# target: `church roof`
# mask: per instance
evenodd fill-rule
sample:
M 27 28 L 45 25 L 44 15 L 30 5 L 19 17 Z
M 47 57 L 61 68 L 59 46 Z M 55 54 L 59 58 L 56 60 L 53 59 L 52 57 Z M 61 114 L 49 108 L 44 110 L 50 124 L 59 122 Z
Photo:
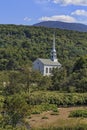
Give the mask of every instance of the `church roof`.
M 45 65 L 50 65 L 59 66 L 62 65 L 58 62 L 55 62 L 50 59 L 46 59 L 38 58 L 39 62 L 40 61 Z

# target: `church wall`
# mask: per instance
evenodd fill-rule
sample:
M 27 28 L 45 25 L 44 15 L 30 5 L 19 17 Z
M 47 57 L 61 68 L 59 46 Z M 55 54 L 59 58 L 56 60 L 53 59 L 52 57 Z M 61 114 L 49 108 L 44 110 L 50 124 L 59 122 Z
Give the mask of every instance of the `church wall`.
M 44 67 L 44 76 L 47 75 L 47 76 L 51 75 L 52 71 L 53 68 L 57 68 L 58 66 L 46 65 Z

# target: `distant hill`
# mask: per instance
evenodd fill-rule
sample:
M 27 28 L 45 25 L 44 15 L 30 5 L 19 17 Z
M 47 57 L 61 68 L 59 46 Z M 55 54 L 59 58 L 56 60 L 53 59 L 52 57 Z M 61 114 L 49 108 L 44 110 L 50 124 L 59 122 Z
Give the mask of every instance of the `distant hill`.
M 36 26 L 41 26 L 51 28 L 57 28 L 62 29 L 73 30 L 83 32 L 87 32 L 87 25 L 82 24 L 78 23 L 69 23 L 57 21 L 43 21 L 45 22 L 41 22 L 33 25 Z

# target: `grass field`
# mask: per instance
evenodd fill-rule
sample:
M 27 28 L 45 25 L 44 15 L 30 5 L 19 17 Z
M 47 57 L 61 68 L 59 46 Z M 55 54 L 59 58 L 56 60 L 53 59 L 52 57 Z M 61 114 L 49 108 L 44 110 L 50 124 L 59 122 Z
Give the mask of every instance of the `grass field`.
M 87 125 L 87 118 L 70 118 L 69 115 L 71 111 L 81 109 L 87 109 L 87 107 L 71 107 L 67 108 L 58 108 L 59 112 L 59 114 L 51 114 L 53 113 L 52 111 L 44 112 L 40 114 L 37 114 L 31 115 L 30 119 L 27 119 L 27 122 L 28 120 L 31 127 L 32 128 L 42 128 L 57 127 L 64 127 L 68 126 L 70 127 L 74 126 L 72 127 L 79 125 Z

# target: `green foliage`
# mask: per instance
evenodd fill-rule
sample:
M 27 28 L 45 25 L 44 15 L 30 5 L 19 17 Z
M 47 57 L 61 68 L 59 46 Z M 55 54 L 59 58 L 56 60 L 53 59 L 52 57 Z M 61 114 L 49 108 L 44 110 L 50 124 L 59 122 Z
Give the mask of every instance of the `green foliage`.
M 3 91 L 4 95 L 8 96 L 11 95 L 12 95 L 16 93 L 20 93 L 21 90 L 23 90 L 22 83 L 21 73 L 17 71 L 11 71 L 9 74 L 9 81 L 5 83 L 7 84 L 4 86 L 4 90 Z
M 24 94 L 21 94 L 24 89 L 25 80 L 27 83 L 28 81 L 26 80 L 30 80 L 29 79 L 23 80 L 24 73 L 23 73 L 19 71 L 11 71 L 9 74 L 9 83 L 5 83 L 7 84 L 5 85 L 2 93 L 3 93 L 4 98 L 2 110 L 3 118 L 2 124 L 3 126 L 7 125 L 11 125 L 15 127 L 20 121 L 21 124 L 21 122 L 23 123 L 25 118 L 29 113 L 30 108 L 28 104 L 23 95 Z
M 49 90 L 57 90 L 61 92 L 63 91 L 64 92 L 87 92 L 87 56 L 82 56 L 84 57 L 79 58 L 75 63 L 71 72 L 69 73 L 68 74 L 67 68 L 63 67 L 62 67 L 59 69 L 57 68 L 53 70 L 51 78 L 52 85 L 50 85 Z
M 50 111 L 50 110 L 54 112 L 58 112 L 58 109 L 56 105 L 54 104 L 42 103 L 43 104 L 33 106 L 31 110 L 31 113 L 34 114 L 39 114 L 43 112 L 44 111 Z
M 28 130 L 26 128 L 22 126 L 18 127 L 15 127 L 15 128 L 10 125 L 8 125 L 4 128 L 2 128 L 4 127 L 0 128 L 0 130 Z
M 54 90 L 72 92 L 86 92 L 87 90 L 87 62 L 87 33 L 83 32 L 70 31 L 66 30 L 55 29 L 56 35 L 56 45 L 57 55 L 61 64 L 62 64 L 62 68 L 59 70 L 55 70 L 52 77 L 43 77 L 37 72 L 30 72 L 30 70 L 26 71 L 25 70 L 29 66 L 30 69 L 32 65 L 32 63 L 35 59 L 39 57 L 44 58 L 49 58 L 53 40 L 52 37 L 54 30 L 54 29 L 47 28 L 43 27 L 34 27 L 26 26 L 18 25 L 20 26 L 14 25 L 0 25 L 0 70 L 13 70 L 22 71 L 22 72 L 19 77 L 18 75 L 17 77 L 22 79 L 20 85 L 19 85 L 22 89 L 26 86 L 25 90 L 29 92 L 30 86 L 32 86 L 32 91 L 37 90 L 48 90 L 46 89 Z M 2 71 L 0 74 L 0 88 L 2 88 L 3 84 L 4 83 L 9 81 L 8 78 L 8 74 L 4 77 L 4 73 L 8 71 L 4 71 L 2 75 Z M 26 78 L 21 78 L 21 74 L 23 76 Z M 24 72 L 24 74 L 23 74 L 23 70 Z M 30 79 L 30 80 L 27 79 L 31 78 Z
M 29 107 L 28 108 L 28 104 L 27 104 L 22 96 L 18 94 L 13 94 L 15 95 L 6 98 L 4 102 L 4 112 L 7 114 L 3 116 L 5 116 L 5 120 L 8 120 L 8 123 L 12 124 L 13 126 L 17 126 L 16 125 L 18 122 L 23 120 L 23 118 L 25 118 L 27 116 Z
M 43 111 L 49 110 L 53 110 L 53 112 L 56 112 L 57 110 L 55 106 L 62 106 L 83 105 L 87 105 L 87 93 L 87 33 L 83 33 L 72 31 L 71 31 L 56 29 L 55 28 L 56 36 L 56 45 L 57 55 L 62 65 L 62 69 L 56 69 L 53 71 L 53 75 L 51 77 L 43 76 L 38 72 L 36 71 L 32 71 L 31 67 L 34 60 L 39 57 L 44 58 L 49 58 L 53 40 L 52 37 L 54 30 L 54 29 L 52 29 L 41 27 L 35 27 L 11 25 L 0 25 L 0 81 L 0 112 L 4 112 L 5 113 L 4 118 L 4 124 L 7 123 L 9 128 L 5 128 L 10 130 L 11 128 L 14 130 L 13 126 L 9 126 L 10 122 L 14 127 L 19 121 L 21 121 L 30 113 L 31 109 L 30 109 L 29 105 L 35 106 L 32 110 L 35 113 L 40 113 Z M 58 90 L 55 92 L 47 92 L 47 90 Z M 72 92 L 70 93 L 58 93 L 60 92 Z M 72 93 L 74 92 L 85 92 L 83 93 Z M 23 130 L 26 128 L 16 128 L 19 129 Z M 42 92 L 37 90 L 45 90 Z M 81 128 L 76 128 L 77 130 Z M 4 106 L 3 108 L 3 104 L 4 102 Z M 3 92 L 3 97 L 2 95 Z M 3 126 L 2 129 L 3 130 Z
M 71 112 L 70 113 L 69 117 L 82 117 L 87 118 L 87 109 L 83 109 L 85 110 L 75 110 Z
M 0 71 L 0 90 L 1 92 L 4 86 L 5 88 L 6 83 L 8 83 L 9 79 L 9 72 L 7 71 Z
M 60 93 L 56 91 L 57 92 L 49 92 L 51 91 L 47 92 L 43 92 L 39 91 L 41 92 L 33 92 L 28 99 L 26 95 L 26 97 L 29 103 L 29 104 L 34 105 L 39 105 L 43 103 L 54 104 L 58 106 L 62 106 L 60 105 L 65 106 L 70 106 L 75 105 L 73 106 L 78 105 L 86 105 L 87 103 L 87 93 Z
M 10 70 L 17 69 L 15 70 L 21 69 L 23 65 L 31 65 L 31 62 L 35 60 L 38 57 L 44 58 L 48 58 L 50 54 L 50 51 L 52 46 L 51 44 L 53 39 L 52 38 L 52 34 L 53 36 L 54 29 L 47 28 L 43 27 L 34 27 L 19 25 L 0 25 L 0 70 Z M 63 65 L 67 67 L 68 71 L 70 71 L 70 67 L 72 67 L 77 57 L 87 54 L 87 33 L 83 32 L 70 31 L 66 30 L 55 29 L 56 35 L 56 47 L 58 54 L 59 59 Z
M 86 56 L 80 57 L 76 62 L 74 66 L 73 71 L 79 71 L 81 69 L 87 68 L 87 54 Z
M 63 88 L 63 86 L 66 85 L 67 79 L 67 74 L 66 69 L 61 67 L 60 69 L 57 68 L 53 69 L 51 78 L 52 82 L 52 86 L 48 89 L 55 90 L 61 90 L 59 91 L 64 90 Z

